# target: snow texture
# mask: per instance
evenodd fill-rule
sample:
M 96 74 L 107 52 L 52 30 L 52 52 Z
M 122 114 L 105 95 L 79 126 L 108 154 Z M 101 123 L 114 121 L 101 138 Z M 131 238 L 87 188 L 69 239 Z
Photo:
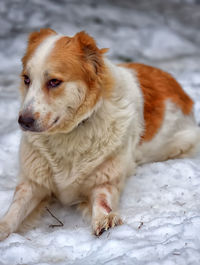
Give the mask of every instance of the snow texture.
M 200 0 L 139 1 L 123 0 L 81 1 L 73 0 L 69 1 L 37 0 L 33 1 L 21 0 L 0 0 L 0 7 L 0 142 L 0 217 L 5 213 L 11 201 L 16 183 L 18 167 L 18 150 L 20 138 L 20 131 L 17 124 L 17 118 L 19 103 L 18 88 L 21 65 L 20 60 L 24 52 L 28 33 L 41 27 L 51 27 L 60 32 L 71 35 L 81 30 L 85 30 L 95 37 L 100 47 L 110 47 L 108 55 L 115 62 L 126 61 L 138 61 L 156 66 L 168 71 L 176 77 L 190 96 L 195 100 L 195 117 L 200 123 L 200 33 L 199 29 L 200 17 Z M 48 226 L 56 221 L 46 211 L 37 228 L 23 234 L 14 233 L 0 244 L 0 265 L 35 264 L 39 265 L 94 264 L 103 264 L 112 265 L 116 264 L 153 265 L 200 265 L 200 153 L 193 158 L 189 159 L 171 160 L 160 163 L 152 163 L 139 167 L 135 176 L 129 178 L 120 202 L 120 211 L 125 224 L 108 231 L 98 238 L 91 234 L 90 224 L 82 219 L 81 215 L 74 208 L 63 207 L 57 201 L 50 207 L 51 211 L 64 223 L 64 227 L 52 229 Z

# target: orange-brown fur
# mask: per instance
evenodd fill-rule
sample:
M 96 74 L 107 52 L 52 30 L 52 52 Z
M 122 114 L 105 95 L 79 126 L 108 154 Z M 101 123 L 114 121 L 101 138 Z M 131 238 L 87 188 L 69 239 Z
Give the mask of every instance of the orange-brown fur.
M 85 82 L 89 89 L 91 93 L 95 93 L 98 100 L 98 98 L 103 80 L 105 77 L 105 67 L 102 55 L 105 51 L 104 49 L 102 50 L 98 49 L 94 40 L 84 32 L 80 32 L 72 38 L 67 37 L 63 37 L 58 40 L 48 60 L 52 66 L 52 73 L 57 76 L 56 73 L 58 73 L 60 79 L 66 82 L 70 80 L 71 81 L 75 81 L 80 80 Z M 104 90 L 108 88 L 105 86 Z
M 48 127 L 48 123 L 51 117 L 52 113 L 50 112 L 48 112 L 45 117 L 43 122 L 43 126 L 46 127 Z
M 16 187 L 15 192 L 18 192 L 19 190 L 23 190 L 24 184 L 25 183 L 22 183 L 17 186 Z
M 193 103 L 191 99 L 183 90 L 177 81 L 169 74 L 157 68 L 137 63 L 126 63 L 120 65 L 128 68 L 135 70 L 143 93 L 144 99 L 144 112 L 145 130 L 141 140 L 148 141 L 152 139 L 158 131 L 162 124 L 165 111 L 165 104 L 167 99 L 170 99 L 177 105 L 181 108 L 183 113 L 187 115 L 192 111 Z
M 34 118 L 37 119 L 40 117 L 40 112 L 36 112 L 34 115 Z
M 87 89 L 85 99 L 83 103 L 78 109 L 76 113 L 76 117 L 82 116 L 86 112 L 94 107 L 101 96 L 108 99 L 112 92 L 112 89 L 114 85 L 114 81 L 104 63 L 102 55 L 108 49 L 98 49 L 95 42 L 93 38 L 92 38 L 84 32 L 80 32 L 72 38 L 67 37 L 63 37 L 58 41 L 53 49 L 51 54 L 48 59 L 48 63 L 52 66 L 50 68 L 53 74 L 49 73 L 52 78 L 57 78 L 63 81 L 63 83 L 59 88 L 55 90 L 51 90 L 49 96 L 50 100 L 62 95 L 63 92 L 64 82 L 71 81 L 79 81 L 79 80 L 85 84 Z M 58 129 L 56 126 L 56 130 Z

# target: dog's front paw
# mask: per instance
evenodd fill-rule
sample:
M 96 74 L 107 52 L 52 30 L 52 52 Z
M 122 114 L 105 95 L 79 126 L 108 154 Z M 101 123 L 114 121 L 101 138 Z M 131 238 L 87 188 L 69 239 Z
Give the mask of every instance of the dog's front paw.
M 122 219 L 120 217 L 117 213 L 111 212 L 109 214 L 101 216 L 101 217 L 95 220 L 94 219 L 93 226 L 93 230 L 95 235 L 97 236 L 101 235 L 104 231 L 108 230 L 108 229 L 118 225 L 122 225 L 123 223 Z
M 0 241 L 1 241 L 8 237 L 11 232 L 10 228 L 7 222 L 2 222 L 4 221 L 0 222 Z

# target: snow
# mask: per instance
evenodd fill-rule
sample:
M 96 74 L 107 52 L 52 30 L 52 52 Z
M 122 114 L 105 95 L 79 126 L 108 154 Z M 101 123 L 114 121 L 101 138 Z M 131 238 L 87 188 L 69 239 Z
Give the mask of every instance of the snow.
M 174 75 L 179 81 L 187 92 L 195 101 L 195 117 L 200 124 L 200 55 L 199 51 L 200 39 L 199 25 L 200 13 L 199 1 L 195 0 L 144 1 L 134 0 L 97 1 L 91 0 L 79 1 L 49 0 L 21 1 L 17 0 L 13 1 L 1 0 L 0 5 L 0 63 L 0 210 L 0 217 L 5 213 L 12 199 L 17 178 L 18 166 L 18 148 L 21 134 L 17 124 L 19 101 L 17 89 L 19 85 L 20 61 L 24 51 L 28 32 L 32 31 L 41 27 L 51 27 L 60 32 L 71 35 L 83 29 L 87 31 L 96 38 L 100 47 L 110 47 L 108 56 L 115 61 L 138 61 L 161 67 Z M 178 264 L 185 265 L 200 265 L 200 154 L 192 158 L 153 163 L 139 167 L 135 176 L 131 176 L 128 180 L 120 201 L 120 212 L 125 225 L 111 229 L 98 238 L 92 235 L 90 225 L 73 207 L 65 207 L 54 201 L 50 208 L 51 212 L 64 223 L 64 227 L 50 228 L 49 224 L 56 224 L 55 220 L 46 211 L 40 221 L 38 227 L 25 233 L 13 233 L 7 239 L 0 243 L 0 265 L 26 264 L 31 265 L 101 264 L 168 265 Z

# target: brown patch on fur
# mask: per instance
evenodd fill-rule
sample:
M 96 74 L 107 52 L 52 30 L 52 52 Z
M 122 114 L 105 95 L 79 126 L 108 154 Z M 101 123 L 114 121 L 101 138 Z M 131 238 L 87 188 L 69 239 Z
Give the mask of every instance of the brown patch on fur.
M 43 29 L 42 29 L 38 32 L 32 32 L 29 36 L 27 49 L 25 54 L 23 58 L 22 59 L 23 67 L 25 68 L 26 65 L 28 60 L 30 60 L 30 59 L 38 46 L 44 41 L 44 39 L 51 35 L 55 35 L 56 33 L 55 31 L 49 28 L 45 28 Z
M 48 89 L 45 83 L 44 88 L 45 89 L 43 89 L 45 93 L 47 102 L 50 104 L 51 104 L 51 100 L 53 100 L 58 97 L 62 97 L 62 95 L 64 92 L 65 88 L 65 84 L 64 83 L 60 85 L 58 86 L 60 87 L 52 88 Z M 52 79 L 54 78 L 49 78 Z M 58 79 L 57 77 L 56 79 Z
M 16 201 L 22 198 L 23 198 L 24 194 L 28 191 L 26 184 L 22 182 L 22 183 L 17 186 L 14 193 L 14 201 Z
M 17 187 L 16 185 L 15 193 L 18 192 L 18 191 L 23 189 L 24 183 L 19 184 Z
M 165 112 L 165 103 L 168 98 L 179 107 L 181 108 L 182 112 L 186 115 L 190 114 L 192 110 L 193 104 L 192 100 L 183 90 L 177 81 L 169 74 L 159 69 L 149 66 L 137 63 L 128 63 L 126 64 L 120 64 L 120 66 L 133 69 L 137 74 L 144 98 L 144 112 L 145 130 L 141 140 L 144 141 L 148 141 L 152 139 L 158 131 L 162 124 Z
M 64 86 L 65 82 L 81 81 L 86 87 L 86 93 L 85 100 L 77 110 L 75 114 L 75 118 L 78 119 L 84 115 L 87 112 L 93 108 L 100 98 L 101 96 L 107 98 L 109 97 L 112 91 L 114 85 L 114 81 L 104 63 L 102 54 L 105 53 L 106 49 L 99 50 L 97 46 L 94 39 L 84 32 L 77 33 L 73 38 L 65 36 L 61 38 L 57 41 L 48 58 L 47 62 L 50 66 L 52 74 L 59 77 L 59 79 L 63 81 L 63 85 L 54 90 L 53 89 L 49 91 L 49 97 L 53 98 L 61 96 Z M 59 127 L 54 127 L 51 132 L 54 130 L 58 130 L 67 125 L 63 124 Z M 69 121 L 67 121 L 68 127 L 72 127 Z
M 39 119 L 40 115 L 39 111 L 38 113 L 37 111 L 34 115 L 34 117 L 36 120 Z
M 110 76 L 108 79 L 107 73 L 108 69 L 105 67 L 102 54 L 105 53 L 105 49 L 100 50 L 96 45 L 94 39 L 84 32 L 79 32 L 72 38 L 65 36 L 61 38 L 56 42 L 55 46 L 52 51 L 48 61 L 53 69 L 53 74 L 58 77 L 65 82 L 70 81 L 77 81 L 81 80 L 88 86 L 90 90 L 98 90 L 94 92 L 100 92 L 102 82 L 107 84 L 108 82 L 109 88 L 113 83 Z M 103 90 L 107 89 L 107 86 L 102 87 Z
M 43 127 L 46 128 L 48 127 L 48 123 L 52 115 L 52 113 L 50 112 L 48 112 L 45 117 L 43 121 Z
M 112 210 L 109 206 L 106 199 L 106 195 L 102 193 L 103 194 L 99 194 L 99 205 L 106 210 L 107 213 L 110 213 Z

